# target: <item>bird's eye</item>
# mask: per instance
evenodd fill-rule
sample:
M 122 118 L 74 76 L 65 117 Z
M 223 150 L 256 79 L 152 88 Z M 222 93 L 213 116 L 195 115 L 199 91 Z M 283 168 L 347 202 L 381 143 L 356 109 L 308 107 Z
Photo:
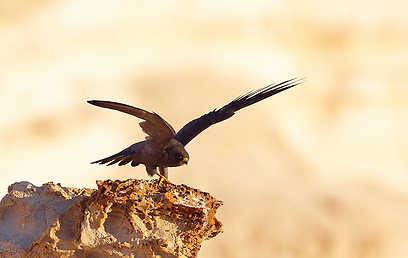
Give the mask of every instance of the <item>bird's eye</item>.
M 179 160 L 183 160 L 183 157 L 180 153 L 177 157 Z

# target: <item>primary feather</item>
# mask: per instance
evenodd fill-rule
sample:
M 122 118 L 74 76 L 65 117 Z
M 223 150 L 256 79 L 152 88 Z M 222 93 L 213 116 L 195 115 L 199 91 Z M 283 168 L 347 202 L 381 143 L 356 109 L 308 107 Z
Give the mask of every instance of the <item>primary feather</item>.
M 180 142 L 185 146 L 186 145 L 201 132 L 212 125 L 218 123 L 227 119 L 233 116 L 235 112 L 239 110 L 276 94 L 285 90 L 293 87 L 297 85 L 303 81 L 303 79 L 298 79 L 294 78 L 277 84 L 272 84 L 267 86 L 247 93 L 236 98 L 232 101 L 226 105 L 219 109 L 216 109 L 198 118 L 193 120 L 188 123 L 181 129 L 177 133 L 174 138 Z

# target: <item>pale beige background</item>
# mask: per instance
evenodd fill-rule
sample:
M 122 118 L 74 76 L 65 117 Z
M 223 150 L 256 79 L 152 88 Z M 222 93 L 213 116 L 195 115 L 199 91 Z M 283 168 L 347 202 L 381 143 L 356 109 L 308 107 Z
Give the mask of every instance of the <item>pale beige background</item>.
M 407 83 L 408 59 L 408 1 L 362 1 L 96 1 L 88 0 L 54 1 L 5 0 L 0 3 L 0 194 L 5 195 L 8 184 L 25 179 L 37 185 L 50 181 L 73 187 L 94 187 L 97 179 L 148 178 L 143 167 L 109 167 L 90 165 L 91 161 L 110 155 L 145 137 L 138 126 L 139 120 L 124 114 L 91 106 L 85 102 L 89 99 L 105 99 L 119 101 L 157 112 L 178 129 L 190 120 L 226 103 L 247 91 L 295 77 L 308 77 L 306 83 L 239 112 L 235 117 L 203 132 L 187 146 L 192 161 L 186 167 L 170 169 L 170 179 L 175 183 L 183 183 L 209 192 L 226 203 L 217 215 L 224 224 L 224 233 L 203 244 L 201 257 L 408 257 L 408 88 Z

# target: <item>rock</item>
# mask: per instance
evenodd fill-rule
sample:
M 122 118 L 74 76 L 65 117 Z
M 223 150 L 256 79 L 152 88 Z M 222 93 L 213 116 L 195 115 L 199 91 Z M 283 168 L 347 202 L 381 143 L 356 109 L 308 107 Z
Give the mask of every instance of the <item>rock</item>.
M 58 215 L 64 212 L 73 204 L 81 200 L 95 191 L 94 189 L 80 189 L 64 187 L 51 183 L 45 183 L 40 188 L 28 182 L 17 182 L 8 187 L 8 194 L 0 201 L 0 257 L 17 257 L 34 241 L 45 231 Z
M 138 180 L 131 179 L 124 181 L 97 181 L 98 190 L 67 188 L 48 182 L 41 187 L 36 187 L 27 182 L 15 183 L 9 187 L 9 192 L 0 203 L 0 256 L 6 257 L 71 257 L 196 257 L 203 241 L 214 237 L 221 232 L 222 224 L 215 217 L 216 211 L 223 203 L 205 192 L 182 185 L 166 184 L 158 185 L 158 180 Z

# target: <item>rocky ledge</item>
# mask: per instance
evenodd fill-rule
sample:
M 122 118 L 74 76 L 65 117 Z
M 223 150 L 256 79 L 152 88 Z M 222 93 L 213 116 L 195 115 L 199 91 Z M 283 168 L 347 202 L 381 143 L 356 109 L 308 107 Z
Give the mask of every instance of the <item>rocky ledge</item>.
M 205 192 L 184 185 L 158 184 L 158 180 L 140 180 L 131 179 L 124 181 L 115 180 L 97 181 L 98 189 L 81 189 L 65 187 L 50 182 L 37 187 L 28 182 L 18 182 L 9 186 L 8 193 L 0 202 L 0 257 L 196 257 L 201 247 L 202 242 L 218 235 L 222 230 L 222 224 L 215 216 L 216 211 L 223 203 Z

